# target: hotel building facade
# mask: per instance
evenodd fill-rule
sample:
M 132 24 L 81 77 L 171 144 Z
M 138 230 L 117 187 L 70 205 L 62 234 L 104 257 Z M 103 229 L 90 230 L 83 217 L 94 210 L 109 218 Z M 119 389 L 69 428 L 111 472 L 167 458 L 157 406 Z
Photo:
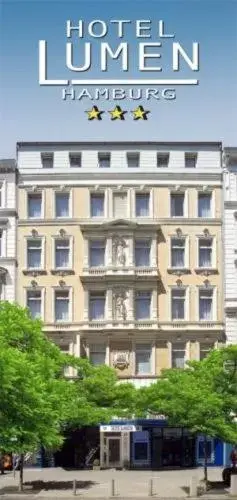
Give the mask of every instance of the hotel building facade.
M 33 316 L 43 318 L 45 331 L 64 351 L 77 356 L 86 356 L 95 364 L 107 364 L 115 368 L 121 381 L 131 381 L 138 387 L 147 386 L 157 379 L 163 368 L 184 367 L 187 360 L 204 358 L 210 348 L 224 342 L 222 219 L 223 204 L 222 193 L 222 152 L 220 143 L 103 142 L 71 143 L 21 143 L 17 144 L 17 161 L 19 173 L 18 194 L 19 219 L 18 228 L 18 274 L 17 297 L 18 302 L 29 307 Z M 101 433 L 101 444 L 119 455 L 106 431 Z M 119 446 L 127 450 L 123 457 L 128 457 L 131 444 L 124 434 Z M 108 457 L 100 459 L 105 465 L 113 466 Z M 73 369 L 68 369 L 67 376 L 74 377 Z M 133 437 L 136 449 L 136 431 Z M 131 452 L 136 463 L 136 453 Z
M 236 230 L 237 226 L 237 148 L 235 147 L 224 148 L 223 171 L 224 205 L 224 234 L 225 272 L 225 302 L 226 334 L 226 344 L 237 344 L 237 266 L 237 234 Z
M 0 160 L 0 300 L 6 300 L 12 302 L 16 300 L 16 270 L 17 266 L 16 253 L 16 232 L 17 210 L 16 206 L 17 200 L 16 171 L 15 160 L 9 159 L 4 160 Z

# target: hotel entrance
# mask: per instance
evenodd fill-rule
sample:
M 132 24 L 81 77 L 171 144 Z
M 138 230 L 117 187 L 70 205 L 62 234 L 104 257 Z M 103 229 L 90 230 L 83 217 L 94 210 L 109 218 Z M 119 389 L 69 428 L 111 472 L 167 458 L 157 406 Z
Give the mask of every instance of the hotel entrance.
M 132 425 L 100 425 L 100 463 L 102 468 L 122 468 L 130 462 L 130 433 L 136 431 L 141 428 Z

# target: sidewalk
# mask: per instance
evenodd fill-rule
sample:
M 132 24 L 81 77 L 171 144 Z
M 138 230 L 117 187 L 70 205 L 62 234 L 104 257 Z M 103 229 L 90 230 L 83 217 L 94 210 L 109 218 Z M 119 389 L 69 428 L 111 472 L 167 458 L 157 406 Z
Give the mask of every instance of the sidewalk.
M 114 470 L 94 471 L 69 471 L 59 468 L 52 468 L 48 469 L 25 469 L 24 474 L 24 494 L 18 494 L 18 487 L 19 474 L 18 472 L 15 479 L 12 472 L 0 477 L 0 498 L 28 500 L 39 499 L 46 500 L 51 499 L 68 500 L 74 498 L 80 498 L 80 500 L 101 499 L 116 498 L 112 496 L 112 479 L 114 480 L 115 494 L 121 500 L 144 500 L 150 498 L 151 478 L 153 481 L 153 497 L 165 500 L 177 500 L 188 498 L 189 492 L 189 488 L 192 476 L 202 479 L 203 475 L 202 469 L 166 471 L 118 471 Z M 216 491 L 212 490 L 206 495 L 202 495 L 201 499 L 222 500 L 233 498 L 228 495 L 229 489 L 222 489 L 221 480 L 221 475 L 222 469 L 218 468 L 213 468 L 208 471 L 210 481 L 215 481 L 220 486 Z M 73 496 L 73 480 L 77 480 L 77 495 Z

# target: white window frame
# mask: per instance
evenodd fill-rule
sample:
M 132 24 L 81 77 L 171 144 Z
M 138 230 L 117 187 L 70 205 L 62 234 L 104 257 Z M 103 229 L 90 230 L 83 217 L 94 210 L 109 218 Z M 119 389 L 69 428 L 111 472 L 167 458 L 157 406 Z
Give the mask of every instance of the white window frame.
M 133 308 L 134 312 L 134 320 L 137 322 L 143 322 L 149 321 L 153 319 L 153 315 L 154 299 L 154 290 L 152 289 L 144 289 L 140 288 L 142 289 L 135 289 L 134 292 L 133 302 L 134 302 Z M 150 295 L 150 313 L 149 317 L 143 319 L 138 319 L 136 316 L 136 297 L 138 293 L 142 294 L 145 293 L 149 293 Z
M 7 186 L 6 181 L 5 181 L 2 179 L 0 179 L 0 208 L 7 208 L 6 205 L 6 192 Z
M 139 151 L 128 151 L 126 154 L 126 163 L 128 168 L 139 168 L 140 166 L 140 164 L 141 156 Z M 132 159 L 135 158 L 139 161 L 137 161 L 137 165 L 130 165 L 129 163 L 131 159 Z
M 107 169 L 111 167 L 111 152 L 107 151 L 99 151 L 97 155 L 97 157 L 98 167 L 103 169 Z M 108 158 L 109 160 L 109 165 L 105 167 L 100 164 L 100 163 L 103 158 Z
M 55 189 L 57 190 L 54 190 L 54 218 L 58 220 L 68 219 L 72 217 L 72 190 L 67 190 L 63 191 L 59 190 Z M 69 212 L 67 216 L 62 216 L 64 217 L 57 216 L 56 211 L 56 198 L 57 194 L 60 195 L 68 195 L 69 199 L 68 204 L 68 212 Z
M 180 352 L 180 351 L 184 352 L 184 365 L 183 369 L 185 369 L 186 364 L 188 360 L 187 346 L 185 342 L 172 342 L 171 345 L 171 362 L 170 364 L 171 368 L 176 368 L 174 367 L 173 366 L 173 351 Z M 183 346 L 183 348 L 179 348 L 176 346 Z
M 170 321 L 173 322 L 177 322 L 188 321 L 189 319 L 190 296 L 190 291 L 189 286 L 184 286 L 180 287 L 176 286 L 171 286 L 170 289 L 170 301 L 169 299 L 170 307 Z M 184 316 L 183 320 L 182 318 L 173 319 L 172 316 L 172 291 L 178 290 L 182 289 L 185 293 L 184 300 Z
M 133 244 L 133 259 L 134 267 L 138 267 L 138 269 L 144 267 L 151 267 L 152 265 L 152 250 L 153 238 L 148 236 L 140 237 L 136 236 L 138 237 L 134 237 Z M 141 266 L 137 266 L 136 261 L 136 245 L 137 241 L 149 242 L 150 246 L 149 261 L 149 263 L 145 265 Z
M 34 221 L 41 220 L 45 218 L 45 192 L 44 190 L 40 190 L 38 191 L 26 191 L 26 203 L 27 219 Z M 29 196 L 38 196 L 36 195 L 41 195 L 41 215 L 38 219 L 38 217 L 30 217 L 29 214 Z
M 99 220 L 103 218 L 103 219 L 108 217 L 108 194 L 106 189 L 98 191 L 90 190 L 89 195 L 89 208 L 88 212 L 89 214 L 89 218 L 93 219 L 94 220 Z M 101 216 L 94 216 L 92 215 L 91 206 L 91 198 L 94 194 L 96 196 L 103 195 L 104 197 L 104 214 Z
M 0 257 L 3 258 L 7 257 L 7 231 L 5 226 L 0 227 Z
M 210 202 L 210 216 L 206 219 L 210 219 L 215 217 L 215 192 L 213 189 L 212 191 L 208 190 L 204 191 L 202 190 L 198 190 L 197 193 L 197 218 L 200 220 L 202 217 L 199 216 L 199 195 L 209 195 L 211 199 Z
M 154 368 L 153 370 L 154 364 L 154 354 L 153 343 L 151 342 L 149 343 L 148 341 L 147 344 L 144 340 L 144 342 L 136 342 L 134 346 L 134 352 L 135 356 L 134 365 L 134 371 L 135 371 L 134 375 L 142 378 L 143 377 L 149 376 L 154 374 Z M 137 366 L 137 351 L 144 352 L 148 352 L 148 349 L 139 349 L 139 346 L 143 346 L 145 345 L 150 346 L 150 371 L 145 373 L 138 373 L 136 368 Z
M 203 286 L 199 286 L 198 289 L 198 302 L 197 306 L 198 316 L 197 320 L 202 323 L 213 321 L 216 321 L 217 315 L 217 287 L 215 286 L 211 286 L 207 287 Z M 200 304 L 199 295 L 201 291 L 202 290 L 212 290 L 212 318 L 210 319 L 200 319 Z
M 26 250 L 25 255 L 25 269 L 32 270 L 32 271 L 43 270 L 45 269 L 45 237 L 39 235 L 39 236 L 32 237 L 34 236 L 26 236 L 25 239 L 25 246 Z M 28 241 L 34 241 L 36 240 L 41 240 L 41 267 L 37 268 L 32 268 L 28 267 Z
M 168 152 L 159 151 L 158 153 L 157 151 L 156 160 L 156 165 L 158 169 L 161 168 L 168 168 L 169 166 L 170 157 L 170 153 Z M 160 166 L 158 165 L 159 159 L 162 159 L 160 158 L 165 158 L 167 160 L 167 164 Z
M 170 217 L 179 219 L 177 218 L 183 219 L 188 217 L 188 190 L 183 191 L 175 191 L 171 190 L 170 193 Z M 182 195 L 184 196 L 183 213 L 183 215 L 182 216 L 178 215 L 172 215 L 172 196 L 173 196 L 177 195 L 175 196 Z
M 91 355 L 93 352 L 96 353 L 100 353 L 103 351 L 95 350 L 94 352 L 92 349 L 92 345 L 95 346 L 97 346 L 97 350 L 98 349 L 100 346 L 104 348 L 104 355 L 105 353 L 104 360 L 104 364 L 105 366 L 106 364 L 107 346 L 106 342 L 98 342 L 94 343 L 89 343 L 88 346 L 87 352 L 87 356 L 90 362 L 91 362 Z M 98 366 L 98 365 L 93 365 L 94 366 Z M 103 365 L 99 365 L 100 366 L 104 366 Z
M 135 218 L 139 218 L 139 220 L 143 218 L 149 218 L 153 217 L 153 191 L 152 189 L 148 190 L 140 190 L 136 189 L 134 193 L 134 202 L 133 217 Z M 136 211 L 136 196 L 138 195 L 149 195 L 149 200 L 148 215 L 144 216 L 137 216 Z
M 70 168 L 74 169 L 77 168 L 81 168 L 82 166 L 82 153 L 80 152 L 71 152 L 73 151 L 69 152 L 69 164 Z M 72 165 L 71 162 L 72 158 L 79 158 L 79 163 L 81 164 L 74 166 L 76 165 Z
M 61 287 L 57 286 L 52 288 L 52 295 L 53 293 L 52 300 L 52 314 L 53 322 L 57 324 L 73 322 L 73 291 L 72 287 L 67 286 Z M 56 306 L 55 308 L 56 302 L 56 293 L 58 292 L 62 292 L 64 291 L 68 291 L 69 293 L 69 303 L 68 316 L 68 320 L 66 321 L 56 320 L 55 312 L 56 310 Z
M 41 152 L 41 164 L 43 169 L 50 169 L 48 168 L 52 169 L 54 166 L 54 152 Z M 45 158 L 46 160 L 47 158 L 51 160 L 52 160 L 52 166 L 48 167 L 44 167 L 43 163 Z
M 205 267 L 200 267 L 199 262 L 199 250 L 200 240 L 206 240 L 204 239 L 211 240 L 212 240 L 212 252 L 211 257 L 212 255 L 211 262 L 211 266 L 207 268 L 210 269 L 214 269 L 216 268 L 217 256 L 217 239 L 215 235 L 211 235 L 211 234 L 206 237 L 204 236 L 206 235 L 198 235 L 197 237 L 197 241 L 196 258 L 197 266 L 195 266 L 199 269 L 205 269 Z
M 180 237 L 177 236 L 177 234 L 172 234 L 169 239 L 169 249 L 170 247 L 169 254 L 169 268 L 172 269 L 188 269 L 189 267 L 189 237 L 185 235 L 183 235 Z M 172 239 L 177 239 L 177 240 L 181 239 L 184 240 L 184 266 L 180 268 L 181 267 L 173 267 L 172 264 Z
M 96 289 L 94 290 L 90 289 L 87 291 L 88 311 L 88 321 L 92 322 L 96 322 L 105 321 L 107 317 L 107 311 L 108 295 L 107 290 L 103 289 Z M 91 319 L 90 316 L 90 301 L 91 293 L 95 293 L 101 294 L 103 293 L 105 298 L 104 309 L 104 317 L 101 319 Z
M 37 286 L 36 288 L 30 287 L 26 287 L 24 290 L 24 302 L 27 308 L 28 306 L 28 292 L 35 292 L 33 291 L 39 292 L 40 290 L 41 294 L 41 320 L 44 321 L 45 317 L 45 287 L 43 287 Z
M 52 262 L 53 264 L 52 269 L 55 270 L 65 270 L 65 271 L 73 269 L 73 236 L 69 235 L 66 234 L 66 235 L 62 237 L 58 235 L 56 235 L 52 236 L 52 243 L 53 241 L 52 250 Z M 69 262 L 68 267 L 61 268 L 57 267 L 56 266 L 56 241 L 58 241 L 59 240 L 69 240 Z
M 197 168 L 198 153 L 197 152 L 187 151 L 184 154 L 184 167 L 188 169 L 192 169 L 192 170 L 196 168 Z M 195 165 L 191 167 L 190 166 L 186 166 L 186 160 L 191 158 L 194 159 L 195 163 Z
M 90 246 L 93 241 L 100 241 L 104 243 L 104 265 L 102 266 L 97 266 L 95 267 L 106 267 L 106 263 L 107 245 L 107 241 L 106 237 L 100 237 L 102 236 L 96 237 L 96 236 L 94 237 L 92 236 L 87 239 L 87 249 L 88 263 L 87 267 L 90 268 L 94 268 L 95 266 L 92 266 L 91 267 L 90 258 Z

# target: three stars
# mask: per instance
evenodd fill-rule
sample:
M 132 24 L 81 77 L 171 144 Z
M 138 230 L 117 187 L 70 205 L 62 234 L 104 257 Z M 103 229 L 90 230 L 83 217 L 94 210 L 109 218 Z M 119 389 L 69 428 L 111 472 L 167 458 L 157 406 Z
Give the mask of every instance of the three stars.
M 131 115 L 132 113 L 134 121 L 141 120 L 146 120 L 148 119 L 147 115 L 151 112 L 147 110 L 144 110 L 143 106 L 139 105 L 135 110 L 131 111 Z M 125 116 L 124 115 L 128 112 L 124 110 L 118 105 L 116 105 L 114 109 L 110 111 L 109 112 L 111 116 L 111 120 L 113 121 L 118 120 L 124 121 L 125 120 Z M 88 116 L 88 120 L 92 121 L 93 120 L 102 120 L 102 116 L 101 116 L 104 112 L 105 111 L 100 111 L 97 106 L 93 106 L 91 110 L 86 111 L 86 112 Z

